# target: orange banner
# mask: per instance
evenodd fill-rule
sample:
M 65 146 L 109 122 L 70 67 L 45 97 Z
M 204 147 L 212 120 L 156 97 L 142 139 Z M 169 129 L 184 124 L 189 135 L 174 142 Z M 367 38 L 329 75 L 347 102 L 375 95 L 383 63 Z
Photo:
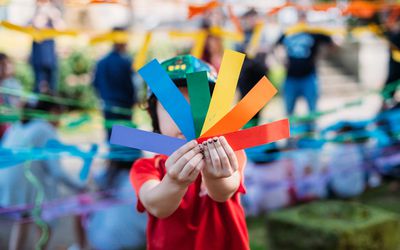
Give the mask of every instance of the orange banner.
M 188 18 L 190 19 L 197 15 L 199 15 L 203 14 L 207 11 L 217 7 L 221 5 L 220 4 L 218 1 L 210 1 L 209 3 L 202 5 L 189 5 L 188 10 Z

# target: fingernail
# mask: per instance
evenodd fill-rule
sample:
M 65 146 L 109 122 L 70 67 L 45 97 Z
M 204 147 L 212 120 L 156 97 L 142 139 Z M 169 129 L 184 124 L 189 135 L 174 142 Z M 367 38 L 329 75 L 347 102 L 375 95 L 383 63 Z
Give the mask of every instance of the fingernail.
M 202 143 L 205 147 L 207 145 L 207 141 L 205 141 Z
M 212 140 L 208 140 L 208 143 L 211 144 L 212 144 Z
M 213 141 L 216 142 L 218 141 L 218 138 L 214 138 Z

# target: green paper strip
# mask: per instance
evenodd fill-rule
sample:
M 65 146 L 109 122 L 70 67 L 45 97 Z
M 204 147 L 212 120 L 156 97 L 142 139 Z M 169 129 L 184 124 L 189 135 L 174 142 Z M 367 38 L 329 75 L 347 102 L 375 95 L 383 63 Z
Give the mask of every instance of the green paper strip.
M 188 89 L 191 107 L 191 110 L 194 121 L 195 130 L 196 138 L 200 137 L 201 132 L 208 110 L 211 98 L 210 94 L 210 90 L 208 81 L 207 72 L 206 71 L 198 72 L 187 74 L 187 79 Z

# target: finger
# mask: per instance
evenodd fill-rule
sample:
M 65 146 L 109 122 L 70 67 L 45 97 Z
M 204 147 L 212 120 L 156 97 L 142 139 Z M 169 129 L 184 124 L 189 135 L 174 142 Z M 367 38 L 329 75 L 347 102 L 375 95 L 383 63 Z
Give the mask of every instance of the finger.
M 223 169 L 227 169 L 230 171 L 231 169 L 230 162 L 227 154 L 222 146 L 220 141 L 219 138 L 214 138 L 213 142 L 219 157 L 221 164 L 221 168 Z
M 221 136 L 220 138 L 219 136 L 219 140 L 227 155 L 230 162 L 231 167 L 234 172 L 237 171 L 239 166 L 237 158 L 235 153 L 229 144 L 225 137 Z
M 225 137 L 221 136 L 220 138 L 219 136 L 220 142 L 226 153 L 230 162 L 231 167 L 234 171 L 238 170 L 239 165 L 238 162 L 237 157 L 234 151 L 230 145 L 229 144 Z
M 188 178 L 191 173 L 202 160 L 203 159 L 203 155 L 202 153 L 198 153 L 185 165 L 180 173 L 178 178 L 181 180 L 184 180 Z
M 213 142 L 214 139 L 209 139 L 208 142 L 208 149 L 210 156 L 212 165 L 215 169 L 220 170 L 221 168 L 221 163 L 217 152 L 215 146 Z
M 203 169 L 205 166 L 205 162 L 204 158 L 203 158 L 190 174 L 189 177 L 190 180 L 192 181 L 196 180 L 196 179 L 199 174 Z
M 178 160 L 185 154 L 189 151 L 196 147 L 198 145 L 196 141 L 194 140 L 192 140 L 181 147 L 177 150 L 171 155 L 168 158 L 166 164 L 173 164 Z
M 208 144 L 207 146 L 208 142 L 206 140 L 205 142 L 204 140 L 203 145 L 204 150 L 203 150 L 205 162 L 207 166 L 212 166 L 211 157 L 208 150 Z
M 197 154 L 202 152 L 202 146 L 199 146 L 198 144 L 198 146 L 189 151 L 182 156 L 176 161 L 175 165 L 179 166 L 182 169 L 191 159 L 197 155 Z

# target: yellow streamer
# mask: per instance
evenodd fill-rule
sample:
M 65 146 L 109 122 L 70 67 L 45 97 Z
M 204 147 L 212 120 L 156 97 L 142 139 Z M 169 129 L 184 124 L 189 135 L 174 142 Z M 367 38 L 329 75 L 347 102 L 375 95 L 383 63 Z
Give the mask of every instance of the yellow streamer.
M 203 54 L 207 39 L 208 35 L 217 36 L 226 39 L 232 40 L 238 42 L 243 42 L 244 38 L 243 34 L 239 32 L 234 32 L 228 31 L 216 26 L 215 26 L 207 30 L 202 30 L 190 32 L 173 31 L 169 32 L 169 36 L 177 38 L 190 38 L 194 39 L 194 45 L 191 51 L 191 54 L 196 57 L 201 58 Z
M 191 53 L 194 57 L 201 58 L 203 54 L 205 47 L 208 35 L 207 31 L 201 31 L 196 35 L 195 42 L 195 43 L 191 51 Z
M 264 28 L 264 23 L 259 22 L 256 26 L 255 26 L 252 37 L 246 50 L 246 54 L 248 58 L 254 58 L 256 55 L 261 39 L 262 32 Z
M 223 116 L 229 112 L 232 106 L 237 84 L 241 69 L 245 56 L 245 54 L 230 50 L 225 50 L 224 53 L 218 77 L 207 114 L 202 130 L 201 134 L 203 134 L 207 131 L 219 121 Z
M 286 30 L 285 35 L 289 36 L 292 35 L 299 33 L 305 32 L 310 33 L 328 35 L 326 36 L 331 36 L 336 34 L 340 34 L 344 35 L 345 34 L 345 30 L 343 29 L 337 29 L 329 28 L 329 29 L 321 27 L 313 27 L 308 25 L 304 23 L 300 23 L 291 27 Z
M 14 24 L 11 23 L 6 21 L 2 21 L 1 24 L 4 27 L 8 29 L 24 33 L 30 35 L 33 39 L 35 41 L 39 42 L 59 36 L 65 36 L 63 35 L 72 36 L 77 36 L 79 32 L 71 30 L 57 31 L 59 30 L 44 28 L 46 29 L 37 29 L 31 26 L 27 26 L 27 27 Z
M 225 30 L 220 27 L 214 26 L 209 29 L 211 35 L 216 36 L 222 37 L 222 38 L 238 42 L 242 42 L 244 41 L 244 37 L 243 33 L 239 32 L 234 32 Z
M 399 63 L 400 63 L 400 50 L 396 49 L 393 49 L 392 52 L 392 56 L 395 61 Z
M 137 54 L 134 62 L 133 65 L 134 70 L 137 71 L 143 66 L 145 65 L 147 57 L 147 54 L 151 40 L 152 36 L 152 32 L 147 32 L 145 38 L 144 42 L 142 46 L 138 52 L 138 54 Z
M 100 43 L 106 42 L 123 43 L 127 43 L 129 40 L 129 33 L 125 31 L 113 31 L 111 32 L 106 32 L 108 33 L 98 35 L 94 37 L 90 40 L 90 44 L 93 45 Z

